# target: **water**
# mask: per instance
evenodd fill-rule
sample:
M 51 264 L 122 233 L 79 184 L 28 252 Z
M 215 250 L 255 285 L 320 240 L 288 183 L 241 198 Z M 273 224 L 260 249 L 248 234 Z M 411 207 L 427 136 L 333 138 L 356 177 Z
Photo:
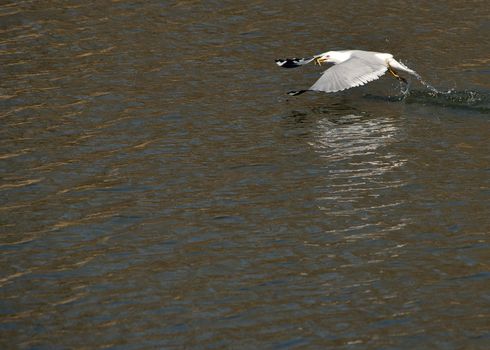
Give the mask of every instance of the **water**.
M 489 243 L 489 98 L 489 10 L 487 2 L 440 2 L 407 4 L 403 2 L 235 2 L 159 1 L 123 2 L 13 2 L 0 5 L 1 206 L 0 345 L 4 349 L 119 348 L 127 349 L 174 348 L 292 349 L 297 348 L 381 349 L 486 349 L 490 346 Z M 279 69 L 273 62 L 277 57 L 305 56 L 332 49 L 352 48 L 391 52 L 442 93 L 433 92 L 414 79 L 406 97 L 397 81 L 387 76 L 366 86 L 339 94 L 306 94 L 291 98 L 285 92 L 310 86 L 321 71 L 313 65 L 294 70 Z

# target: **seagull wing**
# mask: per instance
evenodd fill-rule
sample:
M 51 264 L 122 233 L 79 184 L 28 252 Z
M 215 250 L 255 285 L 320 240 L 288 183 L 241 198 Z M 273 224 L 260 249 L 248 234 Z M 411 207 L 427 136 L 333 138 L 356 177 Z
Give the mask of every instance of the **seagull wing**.
M 285 68 L 294 68 L 307 64 L 311 62 L 316 58 L 314 57 L 310 57 L 308 58 L 296 58 L 276 59 L 275 61 L 278 66 Z
M 325 71 L 319 80 L 312 85 L 309 90 L 329 92 L 335 92 L 362 85 L 379 78 L 387 71 L 387 67 L 382 60 L 369 60 L 353 56 L 344 62 L 335 65 Z

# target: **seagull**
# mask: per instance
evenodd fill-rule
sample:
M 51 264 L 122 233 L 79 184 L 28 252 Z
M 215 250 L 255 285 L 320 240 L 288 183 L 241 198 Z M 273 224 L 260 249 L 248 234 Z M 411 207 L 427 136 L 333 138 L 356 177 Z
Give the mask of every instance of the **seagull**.
M 308 89 L 288 92 L 288 94 L 293 96 L 301 94 L 308 91 L 321 91 L 329 93 L 336 92 L 363 85 L 367 83 L 378 79 L 388 71 L 395 78 L 407 84 L 406 80 L 397 73 L 401 71 L 414 75 L 417 79 L 421 79 L 420 75 L 403 64 L 395 60 L 392 54 L 369 51 L 357 50 L 342 50 L 340 51 L 329 51 L 307 58 L 277 59 L 276 64 L 281 67 L 286 68 L 295 68 L 313 62 L 320 66 L 324 63 L 333 63 L 334 65 L 323 72 L 322 76 Z

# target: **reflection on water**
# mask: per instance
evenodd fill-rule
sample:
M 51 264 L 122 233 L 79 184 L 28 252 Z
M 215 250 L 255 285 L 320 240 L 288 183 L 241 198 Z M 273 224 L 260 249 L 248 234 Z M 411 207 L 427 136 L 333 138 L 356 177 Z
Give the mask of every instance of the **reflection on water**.
M 378 211 L 385 211 L 389 208 L 399 206 L 403 203 L 398 198 L 390 201 L 385 198 L 379 198 L 381 191 L 395 190 L 406 184 L 395 172 L 401 172 L 406 160 L 400 155 L 392 152 L 391 143 L 403 141 L 403 133 L 393 118 L 387 118 L 356 114 L 347 115 L 324 117 L 318 120 L 314 128 L 313 140 L 310 144 L 320 157 L 327 174 L 323 195 L 318 197 L 319 207 L 330 215 L 341 216 L 352 219 L 353 225 L 344 227 L 342 231 L 365 229 L 370 225 L 368 217 Z M 405 223 L 393 222 L 391 226 L 380 227 L 379 223 L 372 227 L 377 235 L 401 228 Z M 365 223 L 355 223 L 351 216 L 360 214 L 364 215 Z M 377 195 L 372 194 L 377 191 Z
M 369 117 L 351 114 L 333 118 L 326 118 L 319 120 L 316 126 L 315 141 L 312 145 L 319 154 L 328 161 L 346 160 L 346 158 L 353 158 L 357 156 L 374 156 L 377 154 L 376 150 L 381 147 L 387 146 L 391 143 L 400 139 L 400 131 L 394 123 L 388 119 L 380 117 Z M 380 167 L 373 167 L 373 172 L 377 168 L 383 173 L 386 169 L 382 166 Z M 392 158 L 392 155 L 386 155 L 382 158 Z M 394 166 L 399 166 L 401 163 Z

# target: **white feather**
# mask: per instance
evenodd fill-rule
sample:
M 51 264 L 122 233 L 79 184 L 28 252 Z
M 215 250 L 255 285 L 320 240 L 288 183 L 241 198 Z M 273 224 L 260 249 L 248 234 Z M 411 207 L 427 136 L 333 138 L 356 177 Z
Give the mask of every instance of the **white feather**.
M 334 63 L 334 66 L 326 70 L 323 75 L 307 90 L 331 92 L 335 92 L 363 85 L 367 83 L 380 78 L 389 68 L 406 72 L 415 76 L 420 79 L 420 76 L 414 71 L 394 59 L 392 54 L 358 50 L 344 50 L 340 51 L 329 51 L 312 57 L 307 59 L 289 59 L 289 67 L 303 65 L 313 61 Z M 278 60 L 277 64 L 286 67 L 284 60 Z M 294 95 L 307 91 L 306 89 L 298 91 L 293 91 Z
M 371 81 L 378 79 L 387 71 L 388 67 L 385 58 L 363 51 L 352 51 L 350 57 L 343 61 L 326 70 L 318 81 L 311 86 L 309 90 L 329 92 L 334 92 L 341 91 L 346 89 L 363 85 Z

